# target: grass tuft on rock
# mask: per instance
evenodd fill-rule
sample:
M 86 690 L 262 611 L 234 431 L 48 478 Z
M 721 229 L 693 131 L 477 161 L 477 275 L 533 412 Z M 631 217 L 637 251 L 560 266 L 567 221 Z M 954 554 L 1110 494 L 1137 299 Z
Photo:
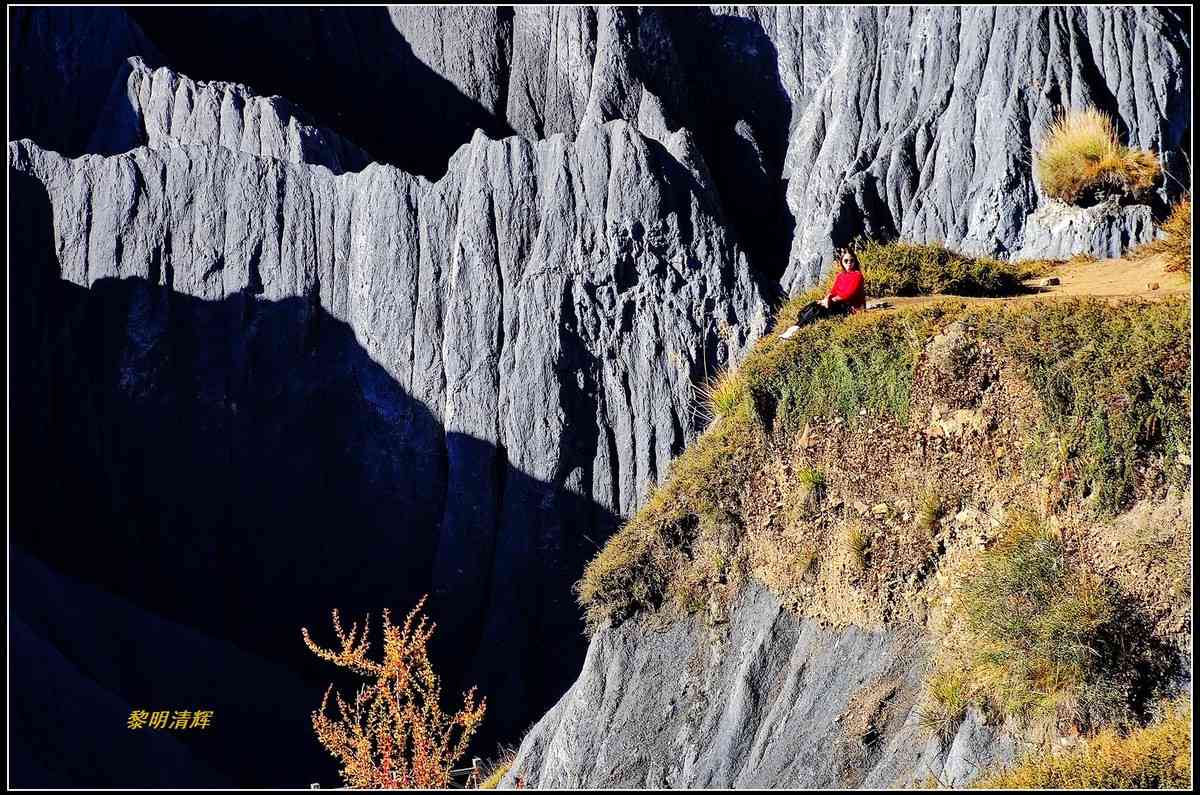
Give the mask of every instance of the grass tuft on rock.
M 800 470 L 796 473 L 796 478 L 799 484 L 804 487 L 810 489 L 817 489 L 822 488 L 825 484 L 825 475 L 819 470 L 811 467 L 807 467 Z
M 920 502 L 916 514 L 916 525 L 923 533 L 932 533 L 945 508 L 941 495 L 934 484 L 928 484 L 920 498 Z
M 943 741 L 947 741 L 953 737 L 971 705 L 971 696 L 966 673 L 960 669 L 946 669 L 937 671 L 927 679 L 925 703 L 917 709 L 918 726 L 928 735 L 937 737 Z
M 843 542 L 849 562 L 854 571 L 863 571 L 867 565 L 868 538 L 862 527 L 856 524 L 848 524 L 843 537 Z
M 1159 157 L 1149 151 L 1120 144 L 1113 118 L 1096 108 L 1088 108 L 1059 114 L 1035 149 L 1034 166 L 1038 181 L 1045 195 L 1070 203 L 1090 204 L 1107 195 L 1118 195 L 1136 199 L 1151 189 L 1162 173 Z
M 729 415 L 733 412 L 737 405 L 745 396 L 746 383 L 743 374 L 735 369 L 726 369 L 701 387 L 701 394 L 703 399 L 705 415 L 710 420 Z

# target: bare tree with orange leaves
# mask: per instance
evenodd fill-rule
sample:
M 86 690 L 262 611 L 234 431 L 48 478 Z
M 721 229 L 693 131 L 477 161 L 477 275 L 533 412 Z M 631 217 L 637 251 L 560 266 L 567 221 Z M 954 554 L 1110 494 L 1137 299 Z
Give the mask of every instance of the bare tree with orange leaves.
M 476 703 L 476 689 L 465 692 L 463 707 L 451 716 L 442 711 L 440 681 L 428 658 L 427 644 L 436 627 L 421 613 L 426 601 L 424 596 L 399 625 L 393 624 L 386 609 L 383 615 L 383 660 L 369 660 L 368 616 L 359 635 L 357 623 L 345 632 L 337 610 L 332 613 L 334 629 L 341 647 L 336 651 L 316 645 L 306 628 L 302 628 L 303 641 L 316 656 L 368 678 L 349 704 L 329 685 L 319 709 L 311 714 L 318 741 L 342 764 L 341 774 L 347 786 L 354 788 L 448 788 L 452 766 L 465 754 L 469 740 L 479 727 L 486 709 L 486 698 Z M 339 716 L 328 715 L 329 694 L 335 694 Z

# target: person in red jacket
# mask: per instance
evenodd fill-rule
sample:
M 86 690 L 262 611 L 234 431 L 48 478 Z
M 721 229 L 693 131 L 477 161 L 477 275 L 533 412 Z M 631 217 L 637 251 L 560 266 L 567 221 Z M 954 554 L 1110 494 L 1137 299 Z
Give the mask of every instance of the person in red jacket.
M 866 304 L 865 283 L 857 257 L 851 249 L 847 248 L 842 250 L 839 257 L 840 269 L 830 289 L 824 298 L 810 303 L 800 311 L 796 326 L 790 327 L 782 336 L 788 340 L 798 331 L 800 326 L 829 315 L 858 312 L 864 310 Z
M 853 313 L 865 309 L 866 301 L 864 280 L 857 257 L 851 249 L 847 248 L 842 251 L 840 261 L 842 270 L 838 274 L 825 298 L 821 303 L 825 309 Z

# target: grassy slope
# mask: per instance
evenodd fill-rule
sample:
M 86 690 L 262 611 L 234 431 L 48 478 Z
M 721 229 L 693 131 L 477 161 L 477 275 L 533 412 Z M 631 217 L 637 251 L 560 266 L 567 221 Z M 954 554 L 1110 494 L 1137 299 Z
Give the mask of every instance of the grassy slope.
M 923 295 L 996 296 L 1014 295 L 1027 291 L 1022 282 L 1045 274 L 1054 263 L 1048 260 L 1006 261 L 985 257 L 972 257 L 960 254 L 941 245 L 899 242 L 883 243 L 865 241 L 856 247 L 870 297 L 890 297 Z
M 1190 389 L 1188 302 L 1182 301 L 1111 303 L 1091 300 L 1017 302 L 981 305 L 948 299 L 897 311 L 870 313 L 812 325 L 788 342 L 773 333 L 761 340 L 739 370 L 716 386 L 715 424 L 678 459 L 647 505 L 612 539 L 587 568 L 578 590 L 593 626 L 635 611 L 669 605 L 689 610 L 703 603 L 677 575 L 697 560 L 728 557 L 730 550 L 708 543 L 716 536 L 724 547 L 735 546 L 747 484 L 775 453 L 773 449 L 818 416 L 909 424 L 916 368 L 929 341 L 955 322 L 964 324 L 1029 383 L 1039 404 L 1039 421 L 1022 442 L 1020 457 L 1030 470 L 1056 471 L 1060 502 L 1086 500 L 1109 515 L 1125 505 L 1133 494 L 1139 464 L 1155 456 L 1171 460 L 1188 445 Z M 776 328 L 789 326 L 802 302 L 794 300 L 780 311 Z
M 1029 758 L 1010 770 L 987 776 L 974 786 L 986 789 L 1067 789 L 1096 788 L 1103 789 L 1188 788 L 1191 780 L 1191 707 L 1172 708 L 1163 719 L 1143 728 L 1122 735 L 1110 729 L 1083 743 L 1080 748 L 1061 754 L 1040 754 Z
M 972 302 L 948 298 L 812 324 L 788 342 L 777 338 L 816 291 L 790 301 L 741 366 L 700 390 L 713 425 L 673 464 L 668 478 L 588 566 L 577 590 L 592 628 L 650 609 L 668 617 L 701 612 L 714 621 L 748 577 L 761 580 L 795 610 L 835 623 L 880 624 L 897 619 L 924 623 L 936 643 L 920 717 L 930 733 L 952 734 L 969 706 L 1028 726 L 1073 727 L 1095 737 L 1073 756 L 1030 757 L 1023 766 L 988 782 L 995 786 L 1170 785 L 1190 778 L 1190 757 L 1180 751 L 1178 717 L 1146 730 L 1136 729 L 1158 701 L 1173 664 L 1178 626 L 1190 627 L 1189 515 L 1150 527 L 1153 506 L 1175 504 L 1190 475 L 1190 301 L 1181 295 L 1159 301 L 1095 299 Z M 860 256 L 874 296 L 943 294 L 1016 295 L 1023 280 L 1045 273 L 1053 263 L 1006 263 L 960 256 L 937 246 L 865 245 Z M 1152 588 L 1132 588 L 1125 568 Z M 1122 539 L 1121 555 L 1112 554 L 1112 538 Z

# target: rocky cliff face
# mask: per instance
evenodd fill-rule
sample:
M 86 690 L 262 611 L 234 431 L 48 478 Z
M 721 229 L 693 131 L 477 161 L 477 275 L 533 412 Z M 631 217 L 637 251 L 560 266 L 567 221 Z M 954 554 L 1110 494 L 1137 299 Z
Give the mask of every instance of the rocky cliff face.
M 1027 216 L 1042 204 L 1029 173 L 1028 138 L 1059 107 L 1093 102 L 1116 115 L 1129 140 L 1164 151 L 1168 169 L 1179 174 L 1189 112 L 1190 42 L 1177 12 L 1151 9 L 537 8 L 187 9 L 14 9 L 10 14 L 12 300 L 14 457 L 13 541 L 51 565 L 205 637 L 242 646 L 272 664 L 297 665 L 299 624 L 323 628 L 328 607 L 361 612 L 406 604 L 433 590 L 448 680 L 477 683 L 490 699 L 489 739 L 511 739 L 566 690 L 586 649 L 570 585 L 620 519 L 637 509 L 699 427 L 694 386 L 730 361 L 762 330 L 772 297 L 813 283 L 833 246 L 860 234 L 900 234 L 1004 255 L 1029 245 Z M 87 671 L 119 703 L 136 702 L 129 669 Z M 750 781 L 729 771 L 646 774 L 645 782 Z M 17 599 L 14 611 L 31 631 L 61 651 L 63 640 Z M 606 781 L 557 752 L 563 766 L 544 781 Z M 279 770 L 244 766 L 214 774 L 278 785 Z M 296 703 L 289 748 L 308 734 L 304 705 Z M 859 780 L 899 781 L 902 776 L 859 764 Z
M 1162 153 L 1170 175 L 1162 194 L 1176 194 L 1191 178 L 1185 157 L 1191 53 L 1186 21 L 1176 10 L 1141 8 L 756 8 L 654 9 L 531 8 L 251 9 L 136 9 L 132 18 L 104 17 L 106 26 L 57 23 L 27 11 L 16 46 L 35 56 L 47 49 L 46 39 L 88 36 L 87 58 L 69 49 L 59 57 L 97 83 L 106 67 L 115 79 L 125 57 L 138 54 L 145 29 L 171 66 L 197 79 L 239 81 L 298 103 L 381 160 L 432 178 L 441 177 L 453 152 L 481 129 L 493 139 L 514 133 L 535 141 L 561 133 L 571 139 L 589 126 L 621 118 L 657 141 L 683 128 L 691 131 L 730 221 L 758 272 L 790 291 L 813 283 L 827 264 L 831 249 L 861 234 L 944 242 L 968 251 L 1005 256 L 1042 243 L 1025 239 L 1026 217 L 1045 204 L 1031 176 L 1030 147 L 1057 110 L 1093 104 L 1114 115 L 1126 140 Z M 66 105 L 46 105 L 36 126 L 14 127 L 18 138 L 49 127 L 70 128 Z M 43 80 L 34 69 L 15 75 L 18 90 L 35 97 Z M 73 155 L 88 139 L 84 137 L 64 151 Z M 222 41 L 221 58 L 212 57 L 214 40 Z
M 11 172 L 37 181 L 51 209 L 38 223 L 54 230 L 53 254 L 42 277 L 47 293 L 26 299 L 63 312 L 37 315 L 32 333 L 52 338 L 43 384 L 76 381 L 75 366 L 91 373 L 48 416 L 38 459 L 78 459 L 79 482 L 102 478 L 95 509 L 128 525 L 128 535 L 112 548 L 88 543 L 90 565 L 124 557 L 126 543 L 141 535 L 140 563 L 229 578 L 230 600 L 253 602 L 225 632 L 277 654 L 300 624 L 321 621 L 318 605 L 395 603 L 431 589 L 448 655 L 492 697 L 495 730 L 513 732 L 560 693 L 570 672 L 553 661 L 580 658 L 582 637 L 569 585 L 619 517 L 633 510 L 695 432 L 692 385 L 733 357 L 762 328 L 763 311 L 743 256 L 696 172 L 686 133 L 671 140 L 675 153 L 616 121 L 584 132 L 573 142 L 476 139 L 457 154 L 437 184 L 378 164 L 338 178 L 328 170 L 160 136 L 125 155 L 68 160 L 23 141 L 9 146 Z M 178 587 L 156 597 L 132 584 L 141 599 L 178 603 L 180 614 L 213 630 L 201 599 Z M 20 535 L 45 551 L 57 543 L 28 529 Z M 257 595 L 263 565 L 269 570 L 270 594 Z M 73 552 L 56 558 L 71 569 L 85 563 Z
M 711 628 L 699 617 L 660 626 L 651 617 L 600 631 L 593 640 L 580 677 L 562 699 L 527 735 L 502 785 L 547 788 L 831 788 L 846 787 L 901 788 L 935 782 L 943 786 L 962 786 L 990 765 L 1012 760 L 1017 744 L 998 726 L 987 726 L 972 712 L 949 738 L 930 737 L 920 727 L 917 703 L 926 667 L 925 651 L 917 633 L 900 631 L 830 630 L 791 614 L 767 591 L 755 585 L 741 594 L 727 624 Z
M 373 25 L 356 12 L 244 11 L 233 34 L 240 78 L 331 113 L 344 111 L 330 91 L 361 90 L 382 97 L 398 86 L 428 99 L 420 122 L 387 110 L 390 141 L 374 141 L 358 130 L 377 127 L 377 109 L 340 127 L 378 156 L 436 177 L 454 145 L 467 140 L 475 127 L 533 138 L 577 134 L 582 125 L 624 118 L 652 138 L 685 127 L 694 133 L 732 220 L 759 269 L 791 291 L 814 283 L 828 262 L 831 249 L 863 234 L 942 242 L 975 253 L 1011 256 L 1026 244 L 1025 218 L 1044 203 L 1031 177 L 1030 147 L 1057 110 L 1093 104 L 1114 115 L 1127 141 L 1164 153 L 1166 169 L 1185 185 L 1190 177 L 1185 159 L 1190 81 L 1190 44 L 1186 22 L 1177 11 L 1145 8 L 712 8 L 702 9 L 516 9 L 376 10 Z M 214 67 L 189 31 L 194 24 L 225 30 L 226 12 L 195 10 L 188 26 L 178 26 L 175 12 L 144 10 L 136 14 L 184 70 L 211 75 Z M 358 39 L 369 43 L 350 54 L 338 45 L 341 30 L 388 30 Z M 295 63 L 313 42 L 328 56 Z M 257 43 L 267 37 L 290 43 L 267 54 Z M 345 76 L 333 90 L 317 69 Z
M 263 157 L 327 166 L 334 174 L 360 170 L 372 161 L 368 154 L 330 129 L 318 127 L 309 115 L 282 97 L 260 97 L 243 85 L 217 82 L 197 83 L 164 67 L 152 70 L 142 58 L 134 56 L 118 71 L 108 100 L 99 115 L 86 151 L 97 154 L 118 154 L 146 144 L 155 150 L 181 144 L 219 146 Z
M 1190 43 L 1186 26 L 1173 12 L 1154 9 L 1014 8 L 852 9 L 829 31 L 839 44 L 827 61 L 827 76 L 804 109 L 790 139 L 787 158 L 788 201 L 797 229 L 783 282 L 788 290 L 810 284 L 828 260 L 829 246 L 843 244 L 859 234 L 944 243 L 967 252 L 1010 256 L 1023 246 L 1038 246 L 1026 237 L 1026 217 L 1044 203 L 1031 176 L 1031 148 L 1058 109 L 1096 105 L 1113 114 L 1128 141 L 1164 154 L 1165 169 L 1189 184 L 1188 166 L 1179 151 L 1187 146 Z

